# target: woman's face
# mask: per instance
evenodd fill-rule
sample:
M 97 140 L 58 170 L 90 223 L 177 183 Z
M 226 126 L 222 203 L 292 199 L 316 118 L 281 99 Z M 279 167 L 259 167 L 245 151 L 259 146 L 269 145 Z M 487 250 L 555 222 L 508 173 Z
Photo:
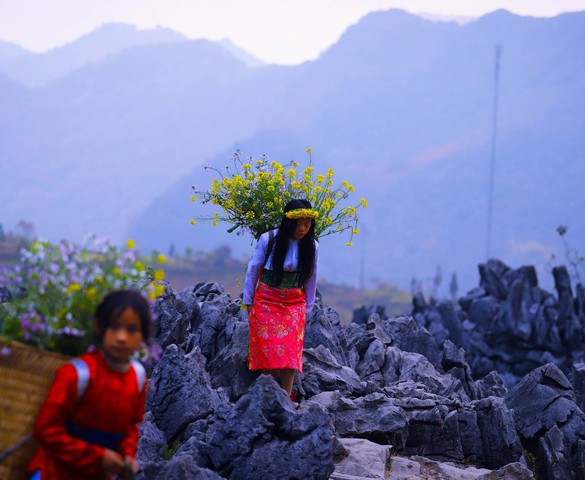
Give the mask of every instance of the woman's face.
M 296 240 L 300 240 L 310 231 L 312 219 L 308 218 L 301 218 L 297 220 L 297 225 L 292 237 Z

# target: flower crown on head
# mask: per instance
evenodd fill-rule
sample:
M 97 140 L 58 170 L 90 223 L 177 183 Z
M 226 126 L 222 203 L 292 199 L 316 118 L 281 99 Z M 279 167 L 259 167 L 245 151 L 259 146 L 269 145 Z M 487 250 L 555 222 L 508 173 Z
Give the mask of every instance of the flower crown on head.
M 286 218 L 291 219 L 295 219 L 306 218 L 315 219 L 319 216 L 319 212 L 313 209 L 304 208 L 302 209 L 296 209 L 289 211 L 284 214 Z

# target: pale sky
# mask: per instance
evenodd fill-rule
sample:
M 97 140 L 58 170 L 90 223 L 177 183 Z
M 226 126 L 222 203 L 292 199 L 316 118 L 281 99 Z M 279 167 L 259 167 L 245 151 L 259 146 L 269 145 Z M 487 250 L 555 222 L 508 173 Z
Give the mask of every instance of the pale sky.
M 317 58 L 319 54 L 335 43 L 346 29 L 371 11 L 399 8 L 414 13 L 423 13 L 476 17 L 498 9 L 505 9 L 517 14 L 541 17 L 555 16 L 564 12 L 585 11 L 585 0 L 186 0 L 0 0 L 0 40 L 14 43 L 34 52 L 46 51 L 70 42 L 106 23 L 119 22 L 130 24 L 140 28 L 166 27 L 193 39 L 219 40 L 226 37 L 264 62 L 286 64 L 294 64 Z

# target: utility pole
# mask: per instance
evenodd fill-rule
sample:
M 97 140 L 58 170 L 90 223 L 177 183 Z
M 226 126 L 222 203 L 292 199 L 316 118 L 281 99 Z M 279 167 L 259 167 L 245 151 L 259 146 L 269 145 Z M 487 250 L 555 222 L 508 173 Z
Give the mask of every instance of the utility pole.
M 489 176 L 487 224 L 486 259 L 490 259 L 492 251 L 493 205 L 495 172 L 496 152 L 497 124 L 498 116 L 499 84 L 499 79 L 501 48 L 498 44 L 495 48 L 494 85 L 494 92 L 492 118 L 492 127 L 491 150 Z
M 365 231 L 362 226 L 361 242 L 360 263 L 359 289 L 362 293 L 365 288 Z

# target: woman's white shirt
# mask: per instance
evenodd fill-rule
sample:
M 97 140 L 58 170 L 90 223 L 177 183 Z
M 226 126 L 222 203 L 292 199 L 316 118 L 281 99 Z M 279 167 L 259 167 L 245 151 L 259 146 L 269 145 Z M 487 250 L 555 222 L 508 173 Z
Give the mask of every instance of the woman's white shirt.
M 270 235 L 268 231 L 260 236 L 249 261 L 243 288 L 243 304 L 252 304 L 253 298 L 261 268 L 272 269 L 272 253 L 264 265 L 264 261 L 266 257 Z M 306 301 L 306 311 L 310 312 L 314 304 L 316 292 L 318 261 L 318 248 L 319 244 L 315 240 L 315 261 L 312 275 L 304 286 Z M 283 270 L 289 272 L 298 271 L 299 257 L 299 241 L 294 239 L 289 239 L 289 244 L 283 266 Z M 278 230 L 278 229 L 272 230 L 275 238 Z

